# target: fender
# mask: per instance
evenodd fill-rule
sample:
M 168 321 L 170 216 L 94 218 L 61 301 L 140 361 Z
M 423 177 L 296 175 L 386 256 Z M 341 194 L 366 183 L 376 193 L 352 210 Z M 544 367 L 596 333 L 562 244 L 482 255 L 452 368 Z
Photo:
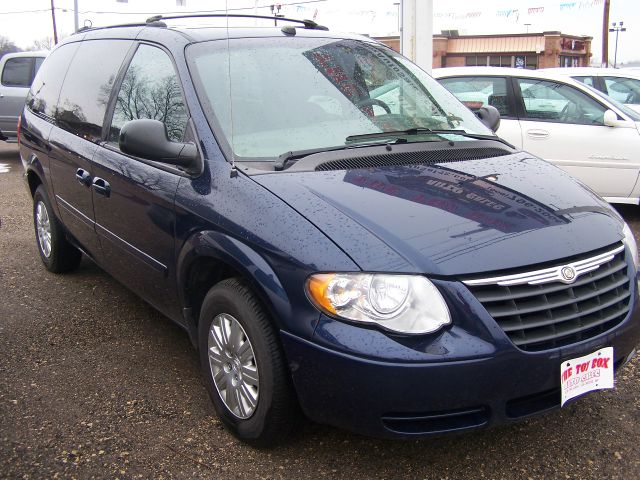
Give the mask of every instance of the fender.
M 177 282 L 181 303 L 185 306 L 183 314 L 193 342 L 197 337 L 197 320 L 188 299 L 187 290 L 188 274 L 190 269 L 195 263 L 204 258 L 212 258 L 220 261 L 231 267 L 252 284 L 256 293 L 269 311 L 278 329 L 288 330 L 285 319 L 290 319 L 294 317 L 292 303 L 286 290 L 281 281 L 264 257 L 249 246 L 234 238 L 216 231 L 208 230 L 193 234 L 184 244 L 178 256 L 176 268 Z M 309 305 L 307 311 L 301 312 L 296 309 L 295 317 L 301 321 L 295 323 L 303 329 L 297 333 L 307 336 L 311 336 L 319 318 L 319 312 L 313 308 L 309 302 L 304 302 Z M 309 322 L 303 319 L 309 317 Z

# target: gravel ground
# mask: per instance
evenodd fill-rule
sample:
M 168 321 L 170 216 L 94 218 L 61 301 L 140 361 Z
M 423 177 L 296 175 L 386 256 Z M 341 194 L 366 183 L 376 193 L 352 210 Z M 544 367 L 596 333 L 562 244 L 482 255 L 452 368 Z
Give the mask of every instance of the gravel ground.
M 466 435 L 415 441 L 387 441 L 367 438 L 309 423 L 287 445 L 271 450 L 255 450 L 236 441 L 217 420 L 200 378 L 197 356 L 184 332 L 85 259 L 77 272 L 59 277 L 45 271 L 38 257 L 31 219 L 31 200 L 23 184 L 17 146 L 0 144 L 0 478 L 301 478 L 415 478 L 452 479 L 607 478 L 632 479 L 640 477 L 640 409 L 639 362 L 636 357 L 617 377 L 615 391 L 596 392 L 562 410 L 525 422 Z M 640 232 L 640 207 L 620 208 L 636 233 Z

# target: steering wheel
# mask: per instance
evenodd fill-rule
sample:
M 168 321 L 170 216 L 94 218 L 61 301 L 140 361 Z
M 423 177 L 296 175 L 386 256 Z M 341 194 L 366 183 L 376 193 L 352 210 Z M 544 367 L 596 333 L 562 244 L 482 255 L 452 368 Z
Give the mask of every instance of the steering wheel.
M 638 102 L 638 96 L 637 92 L 631 91 L 627 96 L 624 102 L 622 103 L 630 104 L 634 104 Z
M 570 117 L 576 114 L 578 110 L 576 104 L 575 106 L 572 102 L 568 101 L 561 111 L 559 115 L 559 120 L 560 120 L 564 122 L 568 122 L 570 119 Z
M 391 110 L 389 106 L 384 102 L 378 99 L 372 98 L 367 98 L 356 103 L 356 106 L 360 109 L 364 108 L 363 107 L 376 105 L 379 106 L 384 109 L 387 114 L 391 114 Z

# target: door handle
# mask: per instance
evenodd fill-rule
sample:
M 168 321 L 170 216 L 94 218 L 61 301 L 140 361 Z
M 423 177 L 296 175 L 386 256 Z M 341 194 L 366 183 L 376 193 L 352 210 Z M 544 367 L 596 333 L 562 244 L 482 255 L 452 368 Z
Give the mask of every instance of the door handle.
M 526 132 L 529 137 L 536 140 L 548 138 L 550 135 L 549 131 L 544 130 L 540 129 L 531 129 Z
M 91 175 L 85 170 L 81 168 L 80 168 L 76 170 L 75 176 L 77 181 L 81 184 L 87 187 L 89 187 L 91 183 Z
M 109 197 L 111 191 L 110 184 L 105 180 L 99 177 L 95 177 L 92 183 L 92 187 L 95 192 L 106 197 Z

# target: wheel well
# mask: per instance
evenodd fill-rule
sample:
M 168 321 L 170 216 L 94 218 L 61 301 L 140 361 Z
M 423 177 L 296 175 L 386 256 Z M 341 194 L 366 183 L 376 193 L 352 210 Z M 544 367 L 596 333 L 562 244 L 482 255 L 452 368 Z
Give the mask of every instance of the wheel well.
M 185 296 L 187 303 L 192 309 L 193 320 L 197 323 L 199 318 L 202 304 L 205 296 L 212 287 L 221 281 L 229 278 L 238 277 L 243 277 L 240 273 L 225 263 L 217 259 L 209 257 L 196 259 L 190 268 L 187 277 L 186 285 L 184 286 Z
M 42 182 L 40 178 L 36 173 L 31 170 L 27 173 L 27 180 L 30 192 L 32 197 L 35 195 L 35 192 L 38 186 L 42 184 Z

